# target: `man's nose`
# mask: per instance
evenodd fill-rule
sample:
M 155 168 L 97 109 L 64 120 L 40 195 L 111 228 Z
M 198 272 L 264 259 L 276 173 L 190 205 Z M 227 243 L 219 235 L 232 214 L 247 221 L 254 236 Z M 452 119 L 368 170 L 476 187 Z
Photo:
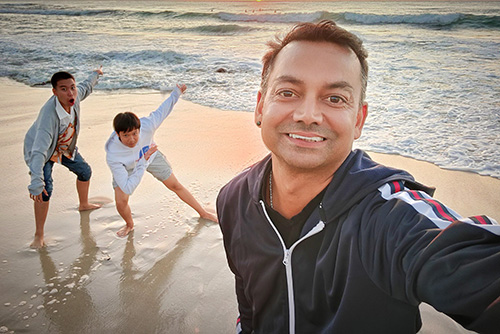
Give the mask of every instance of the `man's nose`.
M 293 114 L 293 118 L 296 123 L 301 121 L 308 125 L 315 123 L 317 124 L 321 124 L 323 120 L 323 116 L 319 105 L 320 101 L 316 97 L 313 96 L 309 97 L 305 97 L 295 110 Z

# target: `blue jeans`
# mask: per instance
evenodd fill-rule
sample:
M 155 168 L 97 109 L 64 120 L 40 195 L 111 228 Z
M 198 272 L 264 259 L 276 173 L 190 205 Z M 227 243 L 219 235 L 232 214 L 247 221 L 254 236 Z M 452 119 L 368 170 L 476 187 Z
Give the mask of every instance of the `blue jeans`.
M 81 155 L 77 152 L 73 160 L 69 159 L 63 155 L 62 157 L 61 164 L 67 168 L 72 172 L 77 175 L 78 180 L 85 182 L 90 180 L 91 176 L 91 168 L 89 164 L 85 161 Z M 52 173 L 54 162 L 49 160 L 43 167 L 43 173 L 44 177 L 45 189 L 48 195 L 47 197 L 42 191 L 42 197 L 44 202 L 49 201 L 51 196 L 53 188 L 53 182 Z

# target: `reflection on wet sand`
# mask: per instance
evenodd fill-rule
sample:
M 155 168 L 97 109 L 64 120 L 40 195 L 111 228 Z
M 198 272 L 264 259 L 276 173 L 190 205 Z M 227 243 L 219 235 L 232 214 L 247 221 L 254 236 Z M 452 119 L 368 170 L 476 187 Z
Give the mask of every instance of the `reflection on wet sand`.
M 205 224 L 199 221 L 192 231 L 177 241 L 175 247 L 159 260 L 148 270 L 142 274 L 135 268 L 133 260 L 136 253 L 134 245 L 133 234 L 129 235 L 125 248 L 121 264 L 123 271 L 120 280 L 120 305 L 119 309 L 122 313 L 116 329 L 120 333 L 126 332 L 139 333 L 164 333 L 168 328 L 172 333 L 176 332 L 173 328 L 182 328 L 186 325 L 182 323 L 185 318 L 182 314 L 182 304 L 176 307 L 162 308 L 166 291 L 169 287 L 170 275 L 185 250 L 189 248 Z M 185 277 L 185 282 L 189 285 L 189 277 Z
M 95 311 L 91 295 L 87 289 L 87 284 L 93 269 L 98 265 L 100 260 L 105 260 L 105 258 L 97 259 L 100 251 L 90 230 L 89 217 L 91 211 L 85 211 L 80 213 L 81 218 L 80 223 L 81 236 L 80 240 L 82 248 L 80 255 L 73 262 L 65 273 L 63 269 L 58 270 L 46 247 L 39 250 L 39 255 L 44 278 L 46 285 L 46 290 L 42 292 L 44 309 L 50 323 L 47 327 L 48 332 L 71 333 L 85 332 L 88 325 L 92 322 L 98 321 L 99 317 L 92 313 Z
M 203 271 L 198 264 L 186 263 L 186 254 L 194 252 L 194 257 L 199 258 L 204 251 L 197 242 L 199 233 L 213 224 L 202 219 L 188 223 L 192 228 L 181 237 L 170 250 L 145 270 L 141 270 L 140 261 L 136 257 L 137 253 L 134 238 L 135 231 L 129 235 L 125 243 L 113 243 L 119 247 L 124 247 L 120 264 L 115 263 L 108 253 L 98 246 L 90 228 L 88 212 L 82 212 L 80 224 L 81 234 L 80 240 L 81 248 L 80 255 L 65 269 L 59 269 L 49 253 L 50 248 L 40 249 L 39 256 L 46 288 L 40 290 L 44 306 L 40 306 L 39 312 L 45 311 L 47 321 L 43 329 L 48 333 L 83 333 L 106 332 L 129 333 L 199 333 L 199 321 L 192 321 L 193 312 L 199 312 L 199 306 L 192 308 L 193 302 L 198 305 L 202 296 L 194 281 L 200 282 L 203 278 L 184 275 L 185 268 L 196 268 L 197 272 Z M 105 294 L 95 293 L 100 289 L 107 290 Z M 219 242 L 217 233 L 215 244 Z M 193 292 L 190 283 L 195 287 Z M 108 289 L 102 287 L 110 285 Z

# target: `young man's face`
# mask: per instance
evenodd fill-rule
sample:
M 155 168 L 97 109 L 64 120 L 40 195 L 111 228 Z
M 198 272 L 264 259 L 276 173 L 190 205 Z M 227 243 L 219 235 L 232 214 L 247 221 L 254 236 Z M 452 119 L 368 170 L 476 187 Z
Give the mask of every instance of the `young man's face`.
M 74 105 L 77 95 L 77 88 L 74 80 L 70 78 L 68 79 L 64 79 L 57 82 L 56 88 L 52 89 L 54 95 L 56 95 L 59 101 L 65 110 L 69 112 L 70 108 Z
M 352 50 L 327 42 L 294 41 L 283 48 L 276 58 L 274 65 L 269 77 L 268 88 L 264 96 L 259 93 L 255 116 L 255 121 L 261 121 L 261 132 L 264 143 L 272 152 L 278 163 L 283 163 L 288 167 L 302 172 L 320 169 L 335 171 L 346 158 L 352 149 L 353 140 L 359 138 L 367 113 L 367 104 L 360 105 L 360 99 L 362 86 L 361 77 L 361 64 Z
M 139 139 L 139 133 L 140 133 L 139 129 L 135 129 L 130 131 L 124 132 L 126 131 L 121 131 L 117 134 L 121 142 L 128 147 L 132 148 L 136 146 Z

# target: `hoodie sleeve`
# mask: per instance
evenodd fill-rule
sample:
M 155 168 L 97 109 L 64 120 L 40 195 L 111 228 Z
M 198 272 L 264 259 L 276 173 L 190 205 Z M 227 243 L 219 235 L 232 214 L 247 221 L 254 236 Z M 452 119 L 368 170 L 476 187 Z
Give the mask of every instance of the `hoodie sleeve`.
M 99 78 L 99 74 L 95 71 L 91 73 L 91 74 L 88 78 L 77 85 L 78 91 L 78 96 L 80 100 L 81 101 L 82 101 L 93 92 L 93 88 L 97 83 Z
M 108 158 L 107 163 L 112 173 L 114 180 L 121 190 L 128 195 L 131 195 L 139 184 L 142 178 L 147 167 L 146 160 L 143 158 L 141 158 L 135 167 L 132 173 L 129 175 L 124 165 L 121 163 Z
M 42 192 L 45 185 L 44 180 L 43 174 L 43 170 L 50 146 L 52 141 L 53 135 L 47 127 L 40 127 L 37 131 L 31 153 L 31 157 L 29 165 L 29 172 L 31 179 L 31 181 L 28 187 L 29 191 L 32 195 L 38 195 Z
M 26 162 L 29 168 L 29 172 L 31 179 L 28 189 L 31 195 L 37 195 L 41 194 L 45 185 L 44 181 L 43 170 L 45 164 L 48 159 L 48 156 L 52 154 L 53 147 L 55 147 L 55 136 L 57 136 L 58 124 L 57 116 L 52 106 L 54 102 L 54 99 L 50 99 L 42 108 L 37 119 L 25 136 L 24 145 L 24 154 Z
M 151 128 L 155 131 L 169 115 L 172 111 L 174 106 L 180 98 L 181 92 L 177 86 L 170 95 L 158 108 L 158 109 L 154 111 L 147 117 L 144 120 L 151 123 Z
M 378 189 L 383 200 L 367 210 L 366 218 L 368 222 L 363 224 L 360 233 L 360 254 L 365 268 L 374 282 L 384 291 L 396 298 L 415 305 L 425 301 L 437 310 L 446 314 L 468 329 L 482 333 L 497 333 L 500 326 L 500 225 L 486 216 L 463 218 L 452 210 L 421 191 L 406 189 L 394 192 L 395 187 L 388 184 Z

